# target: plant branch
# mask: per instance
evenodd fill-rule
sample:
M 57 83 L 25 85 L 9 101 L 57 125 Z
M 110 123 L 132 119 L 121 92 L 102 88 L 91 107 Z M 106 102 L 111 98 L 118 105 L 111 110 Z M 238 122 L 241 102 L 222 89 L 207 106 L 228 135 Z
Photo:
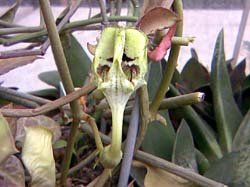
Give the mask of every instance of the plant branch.
M 1 28 L 0 31 L 0 35 L 16 34 L 19 33 L 31 33 L 40 31 L 44 28 L 42 26 L 39 26 L 35 27 L 19 27 L 5 28 Z
M 210 186 L 217 187 L 227 187 L 227 186 L 218 182 L 212 180 L 193 172 L 188 169 L 182 167 L 150 154 L 139 150 L 135 152 L 135 158 L 140 161 L 144 162 L 155 167 L 159 168 L 174 174 L 195 183 L 201 185 L 199 186 L 210 187 Z M 101 133 L 100 136 L 105 144 L 109 144 L 111 141 L 110 137 Z M 88 126 L 81 126 L 82 130 L 93 136 L 93 134 Z
M 34 96 L 33 95 L 21 92 L 19 92 L 15 90 L 0 86 L 0 94 L 8 97 L 9 95 L 14 96 L 21 99 L 25 99 L 39 104 L 41 105 L 42 104 L 46 104 L 51 101 L 46 99 Z M 12 101 L 11 99 L 10 101 Z
M 140 114 L 140 122 L 138 134 L 137 136 L 135 150 L 138 150 L 140 147 L 141 143 L 142 143 L 146 133 L 148 125 L 150 119 L 149 104 L 149 100 L 147 86 L 145 85 L 139 89 L 139 96 Z
M 52 11 L 48 0 L 39 0 L 43 17 L 45 22 L 48 34 L 51 44 L 51 46 L 57 68 L 59 73 L 64 87 L 67 94 L 74 92 L 74 88 L 73 84 L 67 64 L 66 60 L 60 40 L 58 31 L 57 30 Z M 77 131 L 79 123 L 83 114 L 79 100 L 75 100 L 70 103 L 70 105 L 73 116 L 73 120 L 68 142 L 66 149 L 66 153 L 62 163 L 62 172 L 61 179 L 60 181 L 62 186 L 65 186 L 72 154 L 75 138 Z
M 117 16 L 121 15 L 122 4 L 122 0 L 117 0 L 116 3 L 116 14 Z
M 7 46 L 15 44 L 21 42 L 26 42 L 31 40 L 32 39 L 36 38 L 41 37 L 47 34 L 46 30 L 42 30 L 42 31 L 29 34 L 21 34 L 5 40 L 0 43 L 2 43 Z M 80 30 L 84 27 L 93 24 L 102 23 L 103 20 L 102 17 L 97 17 L 99 18 L 93 18 L 85 20 L 77 21 L 65 24 L 66 25 L 62 28 L 61 32 L 64 32 L 68 30 L 74 30 L 74 31 L 79 29 Z M 112 17 L 108 17 L 108 21 L 111 22 L 123 21 L 130 22 L 136 22 L 138 18 L 133 16 L 110 16 Z M 1 59 L 1 54 L 0 57 Z
M 160 106 L 162 99 L 164 98 L 167 91 L 177 64 L 178 57 L 180 49 L 180 46 L 178 45 L 173 44 L 171 48 L 168 61 L 166 67 L 164 71 L 163 77 L 158 90 L 152 101 L 152 102 L 150 105 L 150 112 L 154 115 L 156 114 L 158 109 Z M 183 16 L 183 9 L 182 0 L 175 0 L 173 4 L 174 9 L 178 16 L 178 17 L 182 18 Z M 177 24 L 175 36 L 181 37 L 183 32 L 183 22 L 181 21 L 180 20 Z
M 128 181 L 133 158 L 135 145 L 136 139 L 139 123 L 139 100 L 138 91 L 135 98 L 134 106 L 132 112 L 131 118 L 130 119 L 128 131 L 126 140 L 124 152 L 124 156 L 122 161 L 118 184 L 118 187 L 122 187 L 127 186 Z
M 96 86 L 92 84 L 88 84 L 82 88 L 71 93 L 54 101 L 52 101 L 46 104 L 41 106 L 34 109 L 1 109 L 0 107 L 0 111 L 4 116 L 11 117 L 30 117 L 39 115 L 44 114 L 48 112 L 58 108 L 66 104 L 71 102 L 76 99 L 77 99 L 82 96 L 87 94 L 96 88 Z
M 63 18 L 60 22 L 57 27 L 58 32 L 60 32 L 65 24 L 69 21 L 73 14 L 74 14 L 81 4 L 82 0 L 77 0 L 72 6 L 69 11 Z M 48 38 L 43 44 L 41 47 L 42 54 L 43 53 L 45 53 L 50 44 L 50 42 Z
M 137 151 L 135 155 L 135 158 L 148 164 L 154 167 L 156 167 L 167 171 L 190 181 L 202 186 L 207 187 L 226 187 L 226 185 L 220 183 L 207 178 L 200 175 L 187 169 L 180 166 L 174 164 L 168 161 L 150 154 L 141 151 Z
M 106 4 L 105 0 L 98 0 L 101 11 L 102 18 L 103 20 L 103 24 L 106 25 L 108 24 L 108 20 L 106 11 L 107 7 L 106 9 Z
M 94 151 L 83 160 L 81 161 L 76 165 L 69 169 L 68 175 L 71 175 L 75 173 L 79 170 L 81 169 L 88 164 L 93 161 L 96 157 L 98 151 L 96 150 Z M 58 179 L 61 177 L 61 173 L 58 173 L 56 176 L 57 180 Z
M 202 102 L 204 98 L 204 94 L 200 92 L 197 92 L 188 94 L 182 95 L 180 95 L 168 98 L 163 99 L 160 105 L 159 110 L 163 110 L 168 109 L 181 107 L 198 103 Z M 125 115 L 130 115 L 133 107 L 129 106 L 125 108 L 124 116 Z M 108 104 L 102 104 L 99 106 L 97 106 L 98 111 L 99 110 L 103 110 L 108 108 Z M 109 109 L 102 114 L 103 116 L 108 118 L 111 117 L 111 112 Z M 143 104 L 147 103 L 146 100 L 146 96 L 142 96 L 145 98 L 142 100 Z M 144 114 L 148 116 L 150 115 Z M 147 111 L 146 113 L 148 113 Z

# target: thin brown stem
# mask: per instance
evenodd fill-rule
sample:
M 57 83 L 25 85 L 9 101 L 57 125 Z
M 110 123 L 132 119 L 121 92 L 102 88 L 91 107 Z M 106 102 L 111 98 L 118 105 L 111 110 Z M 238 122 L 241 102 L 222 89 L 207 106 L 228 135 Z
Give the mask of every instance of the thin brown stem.
M 66 104 L 71 102 L 76 99 L 80 98 L 82 96 L 87 94 L 96 88 L 96 86 L 92 84 L 88 84 L 82 88 L 71 93 L 54 101 L 52 101 L 46 104 L 41 106 L 34 109 L 4 109 L 0 108 L 0 112 L 5 116 L 12 117 L 28 117 L 35 116 L 47 113 L 60 107 Z

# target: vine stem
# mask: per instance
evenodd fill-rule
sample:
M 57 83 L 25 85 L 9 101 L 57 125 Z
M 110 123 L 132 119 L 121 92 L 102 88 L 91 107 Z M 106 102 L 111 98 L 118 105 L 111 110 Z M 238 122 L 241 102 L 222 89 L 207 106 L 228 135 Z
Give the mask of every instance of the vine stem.
M 60 40 L 58 31 L 57 30 L 50 4 L 48 0 L 39 0 L 39 1 L 46 26 L 51 45 L 52 50 L 57 68 L 59 73 L 66 92 L 68 94 L 72 92 L 74 92 L 74 88 L 73 84 L 67 64 L 66 60 Z M 73 120 L 71 129 L 66 150 L 65 156 L 62 163 L 62 172 L 61 179 L 60 181 L 62 186 L 66 186 L 66 180 L 72 155 L 72 154 L 75 138 L 80 120 L 81 120 L 82 112 L 81 106 L 79 100 L 73 100 L 70 104 L 73 116 Z
M 159 109 L 161 102 L 165 96 L 166 92 L 167 92 L 173 75 L 176 67 L 180 49 L 180 47 L 179 45 L 173 44 L 171 48 L 168 61 L 166 67 L 164 71 L 163 77 L 158 90 L 152 101 L 152 102 L 150 105 L 150 111 L 152 115 L 156 115 L 158 109 Z M 182 0 L 175 0 L 173 4 L 174 9 L 180 19 L 181 18 L 183 17 L 183 9 Z M 183 30 L 183 21 L 179 21 L 177 24 L 175 36 L 180 37 L 182 36 Z

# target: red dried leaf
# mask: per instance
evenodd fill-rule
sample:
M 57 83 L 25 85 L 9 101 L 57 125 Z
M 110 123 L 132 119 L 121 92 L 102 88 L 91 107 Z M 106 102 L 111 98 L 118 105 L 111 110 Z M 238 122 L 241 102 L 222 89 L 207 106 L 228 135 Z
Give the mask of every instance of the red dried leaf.
M 171 47 L 171 40 L 175 33 L 176 27 L 176 25 L 175 25 L 171 27 L 170 26 L 168 33 L 164 36 L 159 45 L 152 50 L 153 51 L 148 51 L 148 57 L 152 60 L 157 62 L 158 61 L 162 60 L 166 54 L 168 49 Z

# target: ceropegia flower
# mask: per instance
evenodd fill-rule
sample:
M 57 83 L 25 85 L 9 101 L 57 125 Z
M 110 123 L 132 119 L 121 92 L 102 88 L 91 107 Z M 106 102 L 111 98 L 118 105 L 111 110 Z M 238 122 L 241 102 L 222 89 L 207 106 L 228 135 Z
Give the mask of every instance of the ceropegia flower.
M 144 77 L 147 71 L 147 45 L 148 41 L 145 34 L 133 28 L 111 27 L 107 27 L 102 32 L 99 42 L 95 51 L 95 55 L 92 67 L 98 88 L 103 92 L 110 106 L 112 113 L 112 141 L 111 145 L 105 148 L 100 155 L 101 163 L 107 168 L 112 168 L 120 162 L 122 156 L 121 147 L 122 129 L 123 115 L 126 103 L 133 92 L 138 88 L 146 83 Z

